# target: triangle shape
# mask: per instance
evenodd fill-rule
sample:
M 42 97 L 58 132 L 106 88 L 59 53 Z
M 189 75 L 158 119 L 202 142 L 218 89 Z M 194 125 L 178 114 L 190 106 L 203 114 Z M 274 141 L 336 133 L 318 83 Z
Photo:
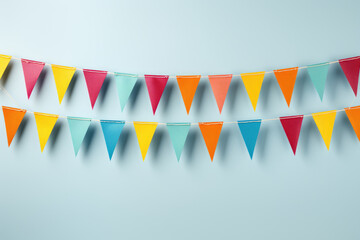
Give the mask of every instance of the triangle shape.
M 265 74 L 265 72 L 253 72 L 255 73 L 250 73 L 240 74 L 248 94 L 251 102 L 255 112 L 257 104 L 257 103 L 260 93 L 263 81 Z
M 280 87 L 282 91 L 284 97 L 287 103 L 288 107 L 290 107 L 290 104 L 295 84 L 298 70 L 298 66 L 293 68 L 289 68 L 285 69 L 274 70 L 274 73 Z
M 187 113 L 188 115 L 197 89 L 197 87 L 200 81 L 201 75 L 193 75 L 189 76 L 176 76 L 179 87 L 184 103 Z
M 36 122 L 39 139 L 41 151 L 42 153 L 44 149 L 49 137 L 50 137 L 52 131 L 59 116 L 57 115 L 42 113 L 35 112 L 34 114 Z
M 152 107 L 154 116 L 159 103 L 166 85 L 169 77 L 168 75 L 145 75 L 145 79 Z
M 355 107 L 345 108 L 345 112 L 355 132 L 358 139 L 360 142 L 360 107 L 358 106 Z
M 2 107 L 6 131 L 7 135 L 8 146 L 10 146 L 13 139 L 25 115 L 26 111 L 27 110 L 22 109 L 14 108 L 3 106 Z
M 211 160 L 212 162 L 215 153 L 218 141 L 221 131 L 223 123 L 224 122 L 205 122 L 203 123 L 199 123 L 199 127 L 203 136 L 204 140 L 208 150 Z
M 102 120 L 100 121 L 102 129 L 106 144 L 109 157 L 110 161 L 120 136 L 125 123 L 124 121 Z
M 360 61 L 360 56 L 355 57 L 349 58 L 339 60 L 339 63 L 351 87 L 356 97 L 357 95 L 358 83 L 359 79 Z
M 325 112 L 313 113 L 312 115 L 315 122 L 323 139 L 328 150 L 329 150 L 332 134 L 335 120 L 336 116 L 336 111 L 327 111 Z
M 134 87 L 137 81 L 137 77 L 138 78 L 136 74 L 116 73 L 114 73 L 116 83 L 118 94 L 119 99 L 121 107 L 122 112 L 123 111 L 125 106 Z
M 30 98 L 30 96 L 36 83 L 39 76 L 45 65 L 45 63 L 44 62 L 32 61 L 34 60 L 21 59 L 24 75 L 28 98 Z
M 134 126 L 137 137 L 139 144 L 140 149 L 143 160 L 144 161 L 149 147 L 156 129 L 158 123 L 154 122 L 134 122 Z
M 297 147 L 299 137 L 301 129 L 303 119 L 303 115 L 298 115 L 294 116 L 280 117 L 280 121 L 287 137 L 291 147 L 294 154 L 295 155 Z
M 75 154 L 76 157 L 77 155 L 79 150 L 82 143 L 84 139 L 91 122 L 91 119 L 76 117 L 70 117 L 68 116 L 67 118 L 71 136 L 74 150 Z
M 74 67 L 69 67 L 57 65 L 52 64 L 52 69 L 59 100 L 60 105 L 61 103 L 63 98 L 71 81 L 76 70 L 76 68 Z
M 326 83 L 329 66 L 329 63 L 323 63 L 319 64 L 316 64 L 307 66 L 307 70 L 313 84 L 318 93 L 319 96 L 322 102 L 323 99 L 323 95 L 325 87 L 325 83 Z
M 261 124 L 261 119 L 254 119 L 256 120 L 244 121 L 238 121 L 238 125 L 243 138 L 247 149 L 251 159 L 252 159 L 254 151 L 254 150 L 258 136 Z
M 92 108 L 94 108 L 95 103 L 99 94 L 101 88 L 106 77 L 107 73 L 106 71 L 93 70 L 87 69 L 83 69 L 83 71 L 85 78 L 88 90 L 90 100 Z
M 0 78 L 1 80 L 2 76 L 4 73 L 11 59 L 11 56 L 5 55 L 1 55 L 0 53 Z
M 227 74 L 229 75 L 209 75 L 209 82 L 210 82 L 215 98 L 221 115 L 222 110 L 227 94 L 231 82 L 232 76 L 232 74 Z
M 182 151 L 188 134 L 191 124 L 189 123 L 167 123 L 167 127 L 170 137 L 171 141 L 175 151 L 178 162 L 179 162 Z

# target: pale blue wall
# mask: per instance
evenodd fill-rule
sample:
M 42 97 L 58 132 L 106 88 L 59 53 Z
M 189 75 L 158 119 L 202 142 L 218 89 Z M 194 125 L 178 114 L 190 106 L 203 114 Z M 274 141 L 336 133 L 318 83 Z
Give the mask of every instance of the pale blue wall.
M 163 125 L 157 129 L 146 160 L 142 161 L 135 133 L 131 125 L 126 126 L 115 151 L 113 161 L 109 161 L 100 127 L 96 122 L 91 125 L 92 138 L 88 138 L 75 159 L 69 131 L 65 119 L 60 120 L 42 155 L 40 151 L 34 118 L 29 113 L 11 147 L 7 147 L 3 118 L 0 117 L 0 239 L 310 239 L 359 239 L 360 201 L 359 185 L 360 177 L 360 145 L 344 113 L 339 113 L 336 120 L 331 148 L 328 152 L 312 119 L 305 118 L 300 136 L 297 155 L 294 157 L 279 121 L 263 123 L 252 162 L 236 125 L 224 125 L 213 164 L 211 163 L 199 129 L 192 126 L 180 163 L 176 161 L 169 137 Z M 2 1 L 0 19 L 0 53 L 64 65 L 123 72 L 161 74 L 221 74 L 268 70 L 335 60 L 358 55 L 360 51 L 360 1 L 193 1 L 83 1 L 64 0 L 60 1 Z M 322 104 L 305 70 L 300 71 L 293 96 L 292 106 L 289 110 L 272 74 L 266 76 L 256 113 L 254 113 L 242 82 L 238 78 L 234 78 L 221 117 L 208 83 L 204 78 L 200 83 L 190 115 L 186 114 L 175 79 L 170 80 L 158 108 L 156 116 L 152 115 L 146 87 L 142 78 L 124 113 L 121 113 L 114 82 L 110 76 L 92 112 L 82 72 L 78 72 L 70 93 L 66 94 L 63 104 L 59 106 L 51 70 L 47 65 L 44 79 L 35 87 L 31 99 L 27 100 L 21 64 L 13 60 L 5 86 L 21 106 L 34 111 L 110 119 L 157 121 L 206 121 L 269 118 L 291 114 L 303 114 L 346 107 L 353 103 L 354 96 L 338 65 L 331 66 Z M 1 104 L 15 106 L 1 93 Z

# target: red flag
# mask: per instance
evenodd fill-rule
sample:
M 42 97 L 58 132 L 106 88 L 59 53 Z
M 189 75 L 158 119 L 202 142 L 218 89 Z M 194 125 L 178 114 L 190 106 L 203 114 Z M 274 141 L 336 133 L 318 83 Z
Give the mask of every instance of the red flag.
M 303 115 L 296 115 L 298 116 L 294 116 L 280 117 L 280 121 L 282 125 L 286 135 L 288 139 L 294 154 L 295 155 L 299 137 L 302 123 L 303 119 Z
M 153 111 L 153 114 L 155 114 L 158 105 L 166 85 L 169 77 L 168 75 L 145 75 L 145 79 L 152 107 Z
M 36 83 L 39 76 L 45 64 L 44 62 L 32 61 L 34 60 L 21 59 L 24 75 L 28 98 L 30 98 L 30 96 Z
M 355 95 L 356 96 L 357 96 L 357 92 L 359 76 L 360 62 L 360 56 L 355 57 L 349 58 L 339 60 L 339 63 L 351 87 Z
M 101 88 L 106 77 L 107 73 L 106 71 L 102 71 L 86 69 L 83 69 L 83 71 L 85 78 L 88 90 L 89 96 L 91 103 L 92 108 L 94 108 L 94 106 Z

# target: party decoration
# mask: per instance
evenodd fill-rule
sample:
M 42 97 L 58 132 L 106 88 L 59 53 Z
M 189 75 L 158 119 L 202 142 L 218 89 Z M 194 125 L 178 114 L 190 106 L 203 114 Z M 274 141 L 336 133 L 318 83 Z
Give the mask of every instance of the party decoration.
M 307 70 L 313 83 L 313 84 L 315 87 L 322 102 L 324 90 L 328 72 L 329 64 L 330 63 L 319 63 L 321 64 L 316 64 L 307 66 Z
M 51 65 L 53 73 L 57 91 L 59 100 L 60 105 L 62 101 L 62 100 L 71 81 L 76 70 L 76 68 L 74 67 L 69 67 L 51 64 L 53 65 Z
M 1 55 L 0 53 L 0 78 L 1 80 L 2 76 L 6 69 L 11 59 L 11 56 L 5 55 Z
M 297 75 L 298 70 L 298 66 L 293 68 L 289 68 L 285 69 L 274 70 L 274 73 L 279 85 L 281 89 L 288 106 L 290 108 L 290 104 Z
M 244 121 L 238 121 L 238 124 L 241 134 L 243 137 L 247 149 L 251 159 L 252 159 L 254 151 L 254 150 L 258 136 L 261 124 L 261 119 L 254 119 L 256 120 Z
M 37 81 L 39 76 L 43 69 L 45 64 L 44 62 L 33 61 L 33 60 L 22 59 L 21 58 L 24 75 L 28 98 L 30 98 L 30 96 Z
M 190 127 L 191 124 L 189 123 L 167 123 L 167 127 L 170 137 L 172 143 L 174 148 L 177 159 L 179 161 L 185 143 Z
M 94 106 L 101 88 L 106 77 L 107 73 L 106 71 L 93 70 L 87 69 L 83 69 L 83 71 L 85 78 L 88 90 L 89 96 L 91 103 L 92 108 L 94 108 Z
M 149 147 L 154 134 L 158 123 L 154 122 L 134 122 L 134 126 L 135 130 L 138 140 L 141 153 L 143 160 L 144 161 Z
M 199 123 L 199 127 L 203 136 L 204 140 L 208 150 L 211 160 L 212 162 L 215 153 L 218 141 L 221 131 L 223 123 L 223 122 L 205 122 L 203 123 Z
M 303 115 L 299 115 L 295 116 L 292 116 L 280 117 L 280 121 L 287 137 L 291 147 L 294 154 L 295 155 L 297 147 L 299 137 L 303 119 Z
M 10 147 L 12 141 L 23 119 L 26 112 L 26 110 L 15 108 L 8 107 L 2 106 L 3 113 L 4 117 L 5 126 L 7 135 L 8 146 Z
M 336 116 L 336 111 L 327 111 L 325 112 L 313 113 L 312 115 L 315 122 L 323 139 L 328 150 L 329 150 L 332 134 L 335 120 Z
M 359 79 L 360 61 L 360 56 L 355 57 L 349 58 L 339 60 L 339 63 L 351 87 L 356 97 L 357 95 L 358 83 Z
M 44 149 L 49 137 L 50 137 L 52 131 L 59 116 L 58 115 L 35 112 L 34 114 L 38 132 L 41 151 L 42 153 Z
M 176 76 L 179 87 L 184 103 L 187 113 L 188 115 L 196 92 L 196 90 L 198 85 L 201 77 L 201 75 L 194 75 L 190 76 Z
M 221 115 L 222 110 L 226 97 L 231 81 L 232 77 L 232 74 L 229 74 L 225 75 L 209 75 L 209 81 L 211 85 L 219 110 L 219 111 Z
M 240 74 L 248 94 L 251 102 L 255 112 L 256 109 L 257 103 L 260 94 L 261 88 L 265 74 L 265 72 L 253 72 L 255 73 L 250 73 Z
M 124 121 L 104 120 L 101 120 L 100 122 L 103 133 L 105 140 L 109 157 L 110 161 L 111 160 L 115 148 L 122 131 L 123 127 L 124 127 L 125 123 Z
M 91 122 L 91 119 L 76 117 L 69 117 L 71 116 L 67 117 L 69 127 L 73 145 L 75 156 L 77 156 L 78 152 L 87 132 Z
M 345 108 L 345 111 L 348 118 L 354 130 L 359 141 L 360 141 L 360 107 L 352 107 L 348 108 Z
M 153 114 L 155 114 L 158 105 L 166 85 L 169 77 L 168 75 L 145 75 L 145 79 L 150 99 L 153 111 Z
M 114 77 L 115 77 L 118 94 L 119 100 L 120 102 L 122 112 L 123 111 L 131 93 L 137 81 L 137 76 L 136 74 L 118 73 L 114 73 Z

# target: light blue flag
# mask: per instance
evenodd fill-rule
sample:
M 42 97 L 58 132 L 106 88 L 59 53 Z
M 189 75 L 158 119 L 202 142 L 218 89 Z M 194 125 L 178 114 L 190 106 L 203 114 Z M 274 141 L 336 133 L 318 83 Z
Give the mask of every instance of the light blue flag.
M 114 74 L 116 82 L 118 93 L 118 95 L 122 111 L 123 111 L 124 108 L 133 89 L 135 85 L 137 80 L 137 76 L 136 74 L 118 73 L 115 72 Z
M 86 134 L 88 129 L 91 122 L 91 119 L 76 117 L 72 117 L 68 116 L 67 118 L 70 131 L 72 139 L 73 146 L 75 154 L 76 157 Z
M 307 69 L 311 79 L 318 93 L 321 100 L 322 102 L 324 90 L 328 72 L 329 64 L 330 63 L 319 63 L 321 64 L 316 64 L 307 66 Z
M 102 120 L 100 121 L 102 129 L 106 144 L 109 157 L 110 161 L 111 160 L 115 148 L 125 123 L 124 121 Z
M 251 159 L 252 159 L 257 139 L 261 124 L 261 119 L 254 119 L 256 120 L 242 121 L 238 121 L 238 125 L 244 140 Z
M 172 143 L 177 157 L 178 162 L 179 160 L 185 143 L 190 127 L 190 123 L 167 123 L 167 127 L 170 137 Z

